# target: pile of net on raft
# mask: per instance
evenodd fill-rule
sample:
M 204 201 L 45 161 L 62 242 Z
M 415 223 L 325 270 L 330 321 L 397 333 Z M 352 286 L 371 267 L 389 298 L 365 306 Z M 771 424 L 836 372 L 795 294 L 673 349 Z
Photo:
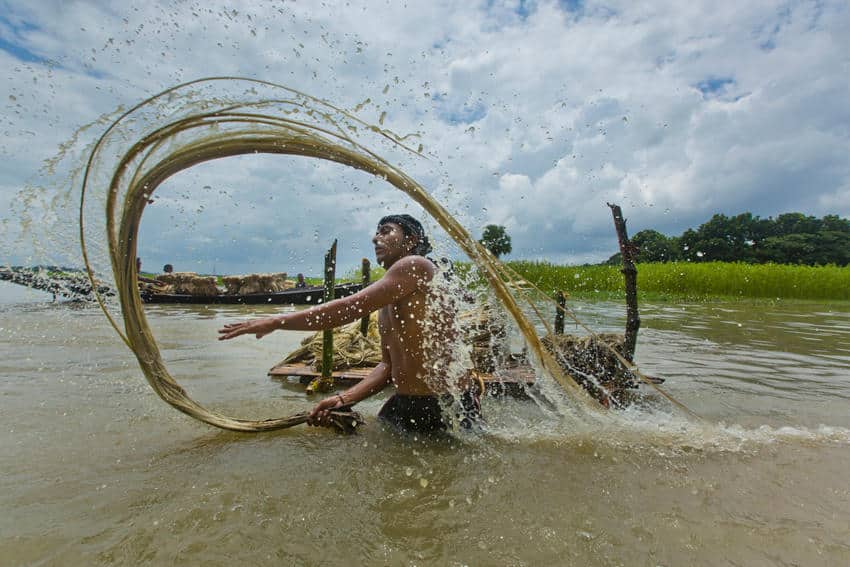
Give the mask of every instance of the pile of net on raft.
M 567 334 L 543 336 L 541 340 L 544 346 L 569 373 L 594 397 L 606 405 L 611 401 L 622 404 L 627 403 L 627 392 L 638 387 L 638 380 L 616 357 L 606 345 L 613 347 L 622 355 L 624 351 L 624 336 L 619 334 L 605 333 L 594 336 L 580 336 Z M 471 346 L 472 370 L 483 375 L 498 375 L 498 369 L 528 363 L 526 353 L 509 353 L 507 333 L 504 324 L 500 323 L 486 305 L 459 315 L 465 343 Z M 366 335 L 362 335 L 360 321 L 335 329 L 333 339 L 333 371 L 339 371 L 354 368 L 374 367 L 381 362 L 380 336 L 378 330 L 377 313 L 371 314 Z M 306 364 L 318 372 L 322 372 L 323 333 L 320 331 L 304 339 L 300 347 L 288 354 L 280 364 Z
M 381 362 L 380 340 L 378 330 L 377 311 L 370 316 L 367 335 L 361 334 L 359 321 L 334 330 L 333 343 L 333 370 L 343 370 L 352 368 L 373 367 Z M 319 331 L 303 340 L 300 347 L 288 354 L 281 364 L 305 363 L 309 365 L 317 371 L 322 371 L 323 332 Z
M 220 294 L 235 295 L 244 295 L 274 293 L 293 289 L 296 285 L 294 281 L 287 279 L 287 273 L 268 273 L 225 276 L 221 278 L 224 289 L 220 288 L 217 283 L 217 278 L 213 276 L 200 276 L 193 272 L 175 272 L 157 275 L 154 280 L 140 283 L 141 290 L 152 293 L 203 296 L 215 296 Z

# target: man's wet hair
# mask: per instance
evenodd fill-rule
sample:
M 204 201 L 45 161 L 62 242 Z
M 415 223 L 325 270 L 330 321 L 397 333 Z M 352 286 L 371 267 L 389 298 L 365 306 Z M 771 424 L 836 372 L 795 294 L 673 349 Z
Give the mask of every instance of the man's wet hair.
M 417 238 L 417 244 L 410 253 L 417 255 L 425 256 L 432 251 L 432 247 L 428 238 L 425 234 L 424 230 L 420 222 L 409 214 L 394 214 L 385 216 L 379 220 L 378 227 L 388 223 L 394 223 L 400 226 L 405 236 L 413 236 Z

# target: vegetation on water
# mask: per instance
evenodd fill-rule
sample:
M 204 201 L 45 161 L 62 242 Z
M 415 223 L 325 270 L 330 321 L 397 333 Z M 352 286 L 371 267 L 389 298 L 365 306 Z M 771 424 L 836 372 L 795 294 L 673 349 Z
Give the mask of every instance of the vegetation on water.
M 850 300 L 850 266 L 818 266 L 716 262 L 675 262 L 661 263 L 638 263 L 638 292 L 641 297 L 657 299 L 703 299 L 714 297 L 832 300 Z M 526 280 L 551 296 L 558 290 L 569 292 L 573 297 L 606 298 L 611 297 L 621 298 L 625 295 L 624 279 L 619 266 L 601 265 L 566 266 L 543 261 L 511 261 L 506 264 Z M 465 281 L 470 281 L 464 275 L 473 267 L 467 262 L 454 262 L 454 268 Z M 359 281 L 359 270 L 352 269 L 341 281 Z M 386 270 L 375 265 L 372 269 L 372 281 L 379 279 Z
M 827 215 L 820 219 L 800 213 L 784 213 L 775 218 L 762 219 L 747 212 L 732 217 L 716 214 L 696 230 L 688 229 L 679 237 L 670 237 L 650 229 L 637 232 L 630 240 L 638 247 L 637 262 L 732 262 L 847 266 L 850 262 L 850 220 L 834 215 Z M 606 261 L 611 265 L 619 265 L 621 260 L 619 252 Z
M 641 296 L 656 299 L 703 299 L 711 297 L 764 298 L 830 300 L 850 300 L 850 266 L 819 266 L 714 262 L 638 263 L 638 291 Z M 594 298 L 623 297 L 625 290 L 620 265 L 588 265 L 576 266 L 556 265 L 546 261 L 512 261 L 506 263 L 523 278 L 550 295 L 561 289 L 573 296 Z M 353 268 L 337 279 L 338 283 L 361 282 L 360 268 Z M 455 270 L 462 276 L 473 267 L 465 262 L 454 262 Z M 372 266 L 371 281 L 379 280 L 385 272 L 381 266 Z M 73 269 L 57 270 L 53 268 L 51 275 L 81 273 Z M 306 277 L 307 285 L 322 285 L 321 277 Z M 156 273 L 141 273 L 143 277 L 156 278 Z
M 638 263 L 638 292 L 643 296 L 699 299 L 716 296 L 755 298 L 850 300 L 850 266 L 818 266 L 713 262 L 692 263 L 688 262 Z M 606 265 L 562 266 L 540 261 L 516 261 L 508 263 L 516 272 L 548 294 L 561 290 L 576 296 L 600 297 L 624 294 L 624 281 L 619 266 Z

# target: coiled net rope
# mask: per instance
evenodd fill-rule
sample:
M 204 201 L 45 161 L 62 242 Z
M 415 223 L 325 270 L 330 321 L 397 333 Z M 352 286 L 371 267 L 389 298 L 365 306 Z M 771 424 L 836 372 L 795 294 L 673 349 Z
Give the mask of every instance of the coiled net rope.
M 103 237 L 108 247 L 108 257 L 120 303 L 123 326 L 117 322 L 99 293 L 96 300 L 117 333 L 134 353 L 150 386 L 164 401 L 180 411 L 210 425 L 230 430 L 252 432 L 285 428 L 303 422 L 306 414 L 263 420 L 238 419 L 209 410 L 192 399 L 168 371 L 146 319 L 138 289 L 136 264 L 138 231 L 144 210 L 155 190 L 169 177 L 203 162 L 233 156 L 256 153 L 301 156 L 336 162 L 368 173 L 387 182 L 422 206 L 472 260 L 525 338 L 533 364 L 557 381 L 581 413 L 589 417 L 604 411 L 562 368 L 544 348 L 531 322 L 526 317 L 503 279 L 513 277 L 442 205 L 436 202 L 416 181 L 356 140 L 359 132 L 370 132 L 389 145 L 416 154 L 420 153 L 404 144 L 405 138 L 362 121 L 336 106 L 282 85 L 264 81 L 234 77 L 214 77 L 187 82 L 168 89 L 137 104 L 116 119 L 92 147 L 82 178 L 79 224 L 82 253 L 90 280 L 97 282 L 87 246 L 87 216 L 97 210 L 87 199 L 104 199 L 106 217 Z M 210 95 L 204 89 L 224 86 L 237 95 Z M 143 130 L 134 137 L 133 126 Z

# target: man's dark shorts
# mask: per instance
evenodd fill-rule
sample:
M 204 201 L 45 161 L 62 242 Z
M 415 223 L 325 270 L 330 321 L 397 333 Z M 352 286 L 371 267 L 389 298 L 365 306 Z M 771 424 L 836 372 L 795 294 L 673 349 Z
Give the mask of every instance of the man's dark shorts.
M 456 398 L 452 394 L 421 396 L 415 396 L 395 394 L 384 404 L 378 415 L 379 419 L 396 428 L 404 431 L 422 433 L 434 433 L 443 432 L 453 429 L 453 424 L 457 423 L 460 428 L 469 429 L 476 423 L 482 421 L 479 396 L 477 392 L 467 391 Z

